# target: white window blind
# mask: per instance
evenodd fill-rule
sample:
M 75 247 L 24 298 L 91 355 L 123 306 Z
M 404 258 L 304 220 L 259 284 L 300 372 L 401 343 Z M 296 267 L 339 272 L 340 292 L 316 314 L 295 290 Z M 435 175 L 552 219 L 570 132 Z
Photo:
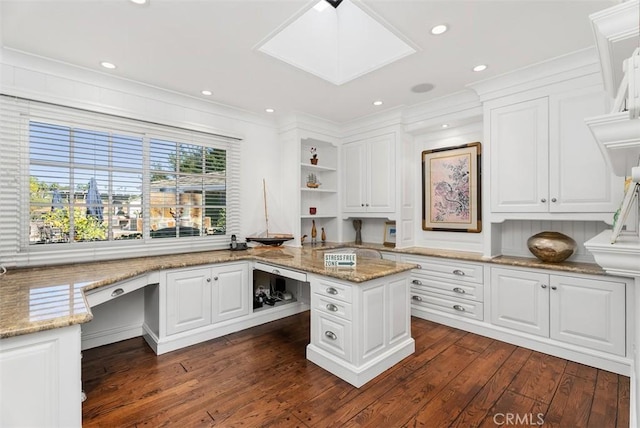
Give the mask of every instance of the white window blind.
M 0 160 L 3 172 L 0 184 L 0 262 L 17 265 L 65 262 L 70 254 L 82 254 L 82 258 L 91 260 L 121 256 L 124 251 L 134 256 L 226 247 L 229 235 L 239 232 L 239 177 L 240 165 L 238 140 L 217 135 L 3 96 L 0 100 L 2 133 L 2 144 L 5 154 Z

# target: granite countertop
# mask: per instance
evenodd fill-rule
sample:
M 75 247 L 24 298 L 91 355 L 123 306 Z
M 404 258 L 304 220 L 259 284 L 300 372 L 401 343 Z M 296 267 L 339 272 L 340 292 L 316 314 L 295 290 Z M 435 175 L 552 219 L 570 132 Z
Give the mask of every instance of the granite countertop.
M 309 273 L 314 273 L 352 282 L 357 284 L 377 278 L 410 270 L 416 265 L 405 263 L 398 263 L 381 259 L 359 258 L 355 269 L 325 268 L 323 254 L 328 247 L 319 246 L 314 248 L 265 247 L 239 251 L 218 250 L 214 251 L 123 259 L 119 260 L 29 268 L 11 269 L 0 278 L 0 338 L 15 336 L 87 322 L 93 318 L 85 297 L 85 292 L 154 271 L 215 263 L 239 261 L 259 261 Z
M 605 275 L 604 271 L 597 265 L 584 263 L 545 263 L 533 258 L 499 256 L 488 260 L 477 253 L 427 249 L 417 247 L 397 249 L 375 244 L 355 245 L 347 243 L 328 244 L 312 246 L 306 245 L 302 248 L 280 247 L 260 247 L 234 252 L 226 250 L 134 258 L 118 260 L 29 268 L 11 269 L 0 278 L 0 339 L 88 322 L 93 316 L 85 298 L 85 292 L 155 271 L 216 263 L 239 261 L 258 261 L 308 273 L 314 273 L 352 282 L 356 284 L 412 269 L 416 265 L 379 259 L 359 258 L 355 269 L 324 268 L 324 251 L 346 247 L 368 248 L 398 254 L 437 257 L 469 261 L 588 274 Z

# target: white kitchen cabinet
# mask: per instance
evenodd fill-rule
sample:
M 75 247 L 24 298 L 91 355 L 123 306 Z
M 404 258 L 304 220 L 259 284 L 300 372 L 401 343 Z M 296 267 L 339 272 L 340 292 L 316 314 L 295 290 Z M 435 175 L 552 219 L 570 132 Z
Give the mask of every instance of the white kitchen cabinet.
M 357 387 L 362 385 L 415 351 L 415 342 L 411 337 L 409 299 L 408 272 L 356 284 L 315 275 L 309 275 L 311 290 L 311 339 L 307 349 L 308 359 Z
M 493 324 L 537 335 L 588 348 L 623 356 L 626 352 L 626 315 L 626 283 L 621 281 L 562 275 L 556 275 L 517 269 L 491 267 L 491 320 Z
M 190 330 L 210 324 L 212 319 L 211 301 L 212 291 L 211 285 L 212 275 L 210 268 L 175 271 L 167 273 L 165 287 L 166 303 L 166 331 L 168 335 Z
M 604 213 L 608 216 L 616 210 L 621 196 L 622 182 L 613 175 L 583 119 L 604 113 L 606 102 L 605 94 L 600 86 L 591 86 L 502 106 L 490 109 L 491 179 L 491 208 L 493 213 Z
M 343 212 L 364 214 L 391 213 L 395 211 L 395 197 L 396 193 L 395 184 L 395 134 L 392 133 L 344 144 L 342 153 L 343 163 Z
M 82 427 L 81 351 L 80 324 L 66 327 L 2 339 L 0 341 L 0 427 Z
M 214 265 L 209 267 L 192 269 L 184 269 L 167 272 L 165 283 L 159 286 L 165 290 L 160 292 L 160 304 L 166 308 L 166 334 L 170 335 L 195 329 L 219 322 L 248 314 L 250 302 L 248 280 L 248 266 L 245 262 Z
M 482 321 L 484 308 L 483 303 L 484 297 L 483 264 L 411 255 L 401 257 L 402 262 L 415 264 L 419 267 L 411 271 L 411 302 L 412 314 L 430 320 L 429 314 L 443 314 L 447 316 L 452 315 Z

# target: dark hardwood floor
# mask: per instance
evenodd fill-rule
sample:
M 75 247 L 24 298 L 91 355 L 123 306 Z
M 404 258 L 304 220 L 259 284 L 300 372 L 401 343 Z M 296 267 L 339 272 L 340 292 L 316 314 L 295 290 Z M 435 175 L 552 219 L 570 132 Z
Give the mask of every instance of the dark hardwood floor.
M 412 318 L 412 334 L 416 341 L 416 353 L 358 390 L 305 359 L 305 347 L 309 340 L 309 316 L 308 312 L 156 357 L 141 337 L 84 351 L 82 377 L 87 399 L 83 404 L 83 426 L 123 427 L 196 426 L 247 427 L 341 427 L 348 426 L 393 427 L 490 427 L 503 426 L 586 427 L 601 428 L 629 426 L 629 378 L 416 318 Z

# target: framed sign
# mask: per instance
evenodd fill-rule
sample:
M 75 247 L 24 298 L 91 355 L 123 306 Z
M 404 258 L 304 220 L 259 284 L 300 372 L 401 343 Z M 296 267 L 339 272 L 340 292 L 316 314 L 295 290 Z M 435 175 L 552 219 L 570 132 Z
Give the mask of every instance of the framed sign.
M 385 229 L 384 234 L 383 245 L 387 247 L 395 247 L 396 243 L 396 221 L 386 221 L 385 224 Z
M 480 183 L 481 179 L 481 145 L 478 141 L 466 145 L 422 151 L 423 195 L 422 229 L 429 231 L 453 231 L 477 233 L 481 231 Z

